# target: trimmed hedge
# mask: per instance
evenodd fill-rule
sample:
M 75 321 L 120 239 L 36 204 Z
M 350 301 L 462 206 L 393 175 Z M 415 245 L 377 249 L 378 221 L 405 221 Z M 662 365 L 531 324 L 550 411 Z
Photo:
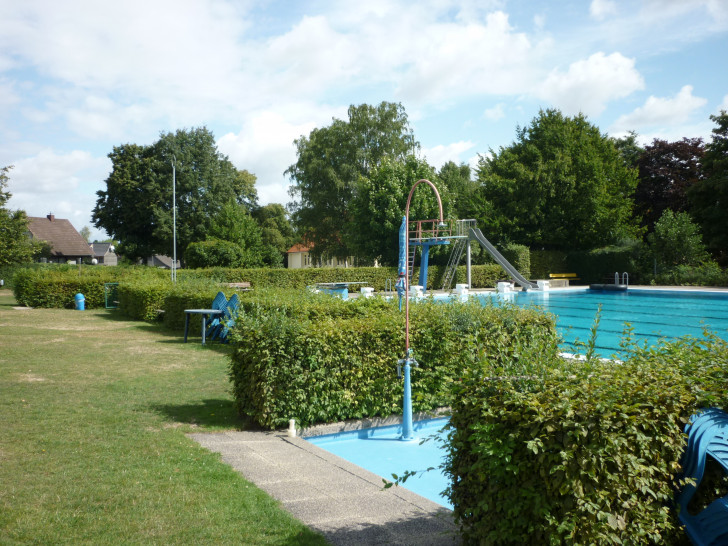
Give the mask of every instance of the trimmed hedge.
M 17 302 L 33 307 L 73 308 L 75 294 L 80 292 L 85 295 L 87 309 L 104 307 L 103 283 L 119 282 L 119 307 L 127 317 L 139 320 L 156 320 L 164 306 L 164 299 L 175 291 L 175 285 L 171 283 L 169 271 L 142 266 L 116 267 L 52 265 L 45 265 L 13 270 L 12 286 Z M 268 268 L 248 269 L 211 268 L 210 269 L 178 270 L 178 286 L 204 286 L 206 282 L 210 286 L 226 283 L 249 282 L 253 288 L 304 289 L 319 282 L 362 281 L 379 291 L 384 291 L 389 278 L 393 284 L 397 277 L 396 268 L 342 268 L 274 269 Z M 494 287 L 497 280 L 503 276 L 503 270 L 497 265 L 472 266 L 471 279 L 473 287 Z M 444 267 L 430 266 L 428 278 L 428 288 L 437 289 L 441 287 Z M 466 269 L 462 266 L 458 269 L 456 282 L 466 283 Z
M 548 279 L 550 274 L 567 273 L 576 273 L 580 279 L 579 284 L 613 282 L 613 276 L 615 272 L 619 272 L 620 276 L 626 271 L 629 275 L 631 283 L 639 282 L 642 267 L 639 262 L 640 256 L 640 245 L 635 244 L 617 247 L 609 247 L 585 251 L 568 252 L 548 250 L 532 250 L 530 255 L 533 278 Z
M 16 271 L 13 278 L 13 291 L 17 302 L 30 307 L 45 308 L 74 308 L 75 304 L 74 296 L 79 292 L 85 296 L 85 307 L 89 309 L 96 308 L 103 308 L 105 304 L 103 284 L 109 282 L 116 282 L 116 277 L 113 272 L 103 268 L 82 266 L 54 266 L 37 268 L 24 268 Z
M 207 278 L 226 283 L 239 282 L 250 282 L 252 288 L 262 288 L 269 287 L 302 289 L 317 283 L 330 282 L 364 282 L 378 291 L 385 291 L 388 278 L 393 285 L 398 276 L 396 268 L 388 267 L 360 267 L 358 268 L 323 268 L 289 269 L 260 268 L 254 269 L 234 269 L 216 268 L 179 271 L 178 276 L 184 271 L 183 277 Z M 471 269 L 471 281 L 474 288 L 494 288 L 497 280 L 503 277 L 504 273 L 501 267 L 495 264 L 473 265 Z M 429 265 L 428 270 L 428 289 L 441 289 L 445 266 Z M 466 266 L 459 266 L 456 276 L 456 283 L 466 283 Z M 417 280 L 420 268 L 416 267 L 414 271 L 413 284 Z
M 512 243 L 504 247 L 501 253 L 516 269 L 522 275 L 527 279 L 531 277 L 531 268 L 530 251 L 528 246 Z
M 404 354 L 404 314 L 397 310 L 396 302 L 361 298 L 346 302 L 327 296 L 277 291 L 244 298 L 233 335 L 234 349 L 230 370 L 236 407 L 240 414 L 267 428 L 281 427 L 294 417 L 301 426 L 353 418 L 388 416 L 401 410 L 402 384 L 396 377 L 396 363 Z M 474 355 L 486 358 L 515 351 L 534 344 L 548 348 L 553 355 L 557 352 L 558 336 L 552 319 L 544 314 L 511 306 L 499 308 L 477 304 L 421 302 L 410 306 L 411 345 L 421 366 L 412 370 L 413 409 L 421 412 L 450 404 L 450 389 Z
M 728 407 L 728 344 L 710 335 L 703 340 L 684 340 L 649 350 L 634 348 L 631 358 L 622 364 L 607 362 L 563 362 L 547 360 L 544 373 L 526 379 L 507 376 L 508 365 L 494 369 L 491 361 L 485 358 L 464 374 L 453 403 L 446 472 L 453 479 L 449 494 L 465 543 L 612 544 L 685 544 L 673 506 L 674 486 L 685 441 L 682 431 L 689 417 L 702 407 Z

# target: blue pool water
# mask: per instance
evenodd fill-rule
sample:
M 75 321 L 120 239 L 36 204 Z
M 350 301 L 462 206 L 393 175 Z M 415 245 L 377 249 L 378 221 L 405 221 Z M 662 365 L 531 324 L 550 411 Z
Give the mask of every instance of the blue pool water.
M 436 469 L 409 477 L 403 486 L 410 490 L 443 506 L 452 509 L 448 499 L 441 494 L 448 486 L 447 478 L 438 467 L 444 458 L 443 442 L 431 439 L 421 444 L 420 441 L 403 441 L 399 439 L 402 433 L 402 425 L 393 425 L 348 432 L 304 438 L 308 441 L 392 482 L 392 474 L 402 475 L 407 471 L 422 471 L 432 467 Z M 414 422 L 415 436 L 420 440 L 432 437 L 443 439 L 445 433 L 441 432 L 447 421 L 446 417 Z
M 587 342 L 600 303 L 602 307 L 596 345 L 597 353 L 608 358 L 619 351 L 619 344 L 627 322 L 634 328 L 634 338 L 652 345 L 663 338 L 673 339 L 687 335 L 701 338 L 704 327 L 722 338 L 728 340 L 728 294 L 706 292 L 629 289 L 623 292 L 586 290 L 534 291 L 506 294 L 477 296 L 483 301 L 496 297 L 500 301 L 510 301 L 522 307 L 536 306 L 555 315 L 557 326 L 564 340 L 564 350 L 578 352 L 575 341 Z

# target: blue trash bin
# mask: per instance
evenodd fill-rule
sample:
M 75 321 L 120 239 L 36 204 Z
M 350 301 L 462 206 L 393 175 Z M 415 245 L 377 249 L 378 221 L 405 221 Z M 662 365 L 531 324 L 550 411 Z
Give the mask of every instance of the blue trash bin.
M 75 302 L 75 309 L 81 311 L 85 310 L 85 298 L 83 294 L 79 293 L 74 296 Z

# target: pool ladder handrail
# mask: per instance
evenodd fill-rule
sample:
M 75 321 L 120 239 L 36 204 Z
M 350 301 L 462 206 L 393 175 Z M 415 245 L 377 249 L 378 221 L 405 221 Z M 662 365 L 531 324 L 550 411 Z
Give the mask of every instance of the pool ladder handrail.
M 385 281 L 385 287 L 384 291 L 386 296 L 394 296 L 394 286 L 393 279 L 391 278 L 386 278 Z
M 629 276 L 627 272 L 623 272 L 621 279 L 621 283 L 622 285 L 629 286 Z M 615 286 L 620 284 L 620 277 L 618 272 L 615 272 L 614 277 L 614 282 Z

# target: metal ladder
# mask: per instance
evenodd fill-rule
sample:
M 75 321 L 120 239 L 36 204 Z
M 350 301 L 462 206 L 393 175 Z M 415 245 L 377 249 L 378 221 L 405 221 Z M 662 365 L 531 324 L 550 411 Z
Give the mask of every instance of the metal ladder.
M 411 285 L 414 272 L 414 267 L 416 250 L 417 246 L 409 245 L 409 258 L 408 256 L 409 263 L 409 273 L 410 277 L 409 280 L 409 284 Z
M 458 265 L 466 245 L 466 239 L 458 239 L 453 246 L 443 278 L 442 290 L 449 290 L 456 274 Z

